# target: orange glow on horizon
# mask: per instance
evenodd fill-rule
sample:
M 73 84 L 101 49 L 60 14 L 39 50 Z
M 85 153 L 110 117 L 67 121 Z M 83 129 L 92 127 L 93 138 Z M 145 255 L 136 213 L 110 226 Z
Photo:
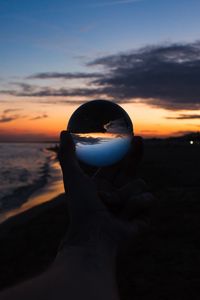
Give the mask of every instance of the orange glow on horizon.
M 8 122 L 0 122 L 0 140 L 4 140 L 4 138 L 14 140 L 16 136 L 17 140 L 26 138 L 26 140 L 31 139 L 46 140 L 53 139 L 58 141 L 59 137 L 60 131 L 66 129 L 68 121 L 73 112 L 77 109 L 78 105 L 57 104 L 45 104 L 28 103 L 23 105 L 18 104 L 17 108 L 19 111 L 19 117 L 12 121 Z M 144 104 L 138 103 L 130 103 L 121 105 L 128 113 L 133 123 L 134 131 L 134 135 L 140 135 L 144 137 L 166 137 L 180 134 L 181 132 L 198 131 L 200 127 L 199 128 L 198 120 L 188 120 L 168 119 L 169 116 L 177 117 L 180 112 L 168 111 L 164 109 L 150 107 Z M 184 114 L 193 113 L 186 111 L 180 111 Z M 43 114 L 45 110 L 46 117 L 42 117 Z M 6 105 L 2 110 L 8 108 Z M 41 117 L 36 118 L 37 115 Z

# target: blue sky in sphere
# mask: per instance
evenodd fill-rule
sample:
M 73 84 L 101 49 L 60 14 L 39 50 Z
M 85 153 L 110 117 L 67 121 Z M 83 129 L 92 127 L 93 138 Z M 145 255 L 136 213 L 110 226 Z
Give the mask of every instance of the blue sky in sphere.
M 89 144 L 82 144 L 78 142 L 76 145 L 76 152 L 79 159 L 87 164 L 94 166 L 98 166 L 99 167 L 111 165 L 118 162 L 119 161 L 126 155 L 130 148 L 131 142 L 131 137 L 120 137 L 122 138 L 107 139 L 103 139 L 98 142 L 99 143 Z

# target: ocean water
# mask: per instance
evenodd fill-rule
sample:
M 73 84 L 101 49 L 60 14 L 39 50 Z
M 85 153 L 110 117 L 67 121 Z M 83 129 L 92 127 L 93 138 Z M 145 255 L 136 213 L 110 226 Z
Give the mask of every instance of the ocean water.
M 52 145 L 44 143 L 39 144 L 35 143 L 0 143 L 0 212 L 19 206 L 26 201 L 27 196 L 36 190 L 44 185 L 49 175 L 49 168 L 52 160 L 55 159 L 55 154 L 52 152 L 46 149 Z

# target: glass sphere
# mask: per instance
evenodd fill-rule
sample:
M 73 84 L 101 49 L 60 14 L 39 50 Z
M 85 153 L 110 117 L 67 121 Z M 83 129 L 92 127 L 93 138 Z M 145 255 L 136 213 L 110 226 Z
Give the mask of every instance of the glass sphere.
M 105 100 L 93 100 L 82 105 L 73 113 L 68 123 L 67 130 L 72 134 L 76 149 L 76 154 L 79 160 L 89 165 L 99 167 L 108 166 L 116 163 L 122 159 L 126 155 L 130 148 L 131 142 L 133 135 L 133 126 L 130 118 L 124 109 L 123 109 L 118 105 L 112 102 Z

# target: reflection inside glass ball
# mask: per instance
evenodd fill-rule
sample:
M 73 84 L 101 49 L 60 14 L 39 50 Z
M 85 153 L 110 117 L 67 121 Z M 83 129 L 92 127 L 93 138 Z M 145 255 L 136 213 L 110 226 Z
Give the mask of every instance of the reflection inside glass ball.
M 69 121 L 67 129 L 71 132 L 75 143 L 77 156 L 79 160 L 89 165 L 98 167 L 107 166 L 114 164 L 121 160 L 127 153 L 129 151 L 133 135 L 133 128 L 132 123 L 127 113 L 118 105 L 109 101 L 101 100 L 93 100 L 82 105 L 74 112 Z

